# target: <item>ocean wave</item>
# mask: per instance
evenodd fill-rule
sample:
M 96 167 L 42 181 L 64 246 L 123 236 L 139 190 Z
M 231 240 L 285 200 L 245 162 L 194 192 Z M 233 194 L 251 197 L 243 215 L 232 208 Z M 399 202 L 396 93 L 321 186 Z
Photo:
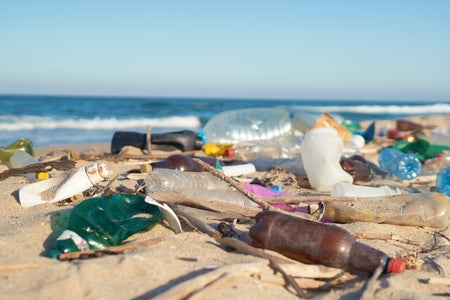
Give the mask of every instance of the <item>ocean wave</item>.
M 352 105 L 344 106 L 311 106 L 307 105 L 297 106 L 292 106 L 290 110 L 298 110 L 304 112 L 315 112 L 320 113 L 324 112 L 333 113 L 344 113 L 367 114 L 384 114 L 395 115 L 399 114 L 406 115 L 416 115 L 439 114 L 450 114 L 450 104 L 442 103 L 435 103 L 437 104 L 423 105 L 360 105 L 350 106 Z
M 80 130 L 117 130 L 137 128 L 145 128 L 150 125 L 154 128 L 197 128 L 201 127 L 201 122 L 199 118 L 195 116 L 175 116 L 159 118 L 138 118 L 128 119 L 106 118 L 80 119 L 62 119 L 60 120 L 48 117 L 30 116 L 22 116 L 7 115 L 3 116 L 0 116 L 0 130 L 8 131 L 31 130 L 73 129 Z

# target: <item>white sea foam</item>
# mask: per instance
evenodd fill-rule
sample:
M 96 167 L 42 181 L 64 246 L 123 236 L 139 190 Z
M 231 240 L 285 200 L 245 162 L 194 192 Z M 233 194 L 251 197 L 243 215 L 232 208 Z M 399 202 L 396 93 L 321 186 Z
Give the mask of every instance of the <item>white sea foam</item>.
M 71 129 L 82 130 L 110 130 L 108 129 L 118 130 L 136 128 L 145 128 L 150 125 L 154 128 L 197 128 L 201 127 L 201 123 L 198 117 L 194 116 L 176 116 L 161 118 L 136 118 L 128 119 L 106 118 L 80 119 L 63 119 L 59 120 L 49 117 L 27 116 L 21 116 L 21 117 L 9 115 L 0 116 L 0 130 L 8 131 L 31 130 Z
M 333 113 L 346 113 L 369 114 L 386 114 L 393 115 L 401 113 L 407 115 L 416 115 L 439 114 L 450 114 L 450 104 L 446 103 L 436 103 L 438 104 L 422 105 L 366 105 L 344 106 L 312 106 L 306 105 L 298 106 L 294 106 L 290 109 L 305 112 L 315 112 L 320 113 L 324 112 Z

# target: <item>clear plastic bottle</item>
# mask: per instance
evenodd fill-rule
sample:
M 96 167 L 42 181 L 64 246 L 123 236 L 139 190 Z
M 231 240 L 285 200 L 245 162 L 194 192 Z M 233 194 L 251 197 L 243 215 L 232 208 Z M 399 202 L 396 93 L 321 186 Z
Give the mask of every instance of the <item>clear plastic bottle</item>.
M 301 155 L 301 144 L 304 137 L 296 136 L 284 136 L 276 138 L 270 140 L 244 141 L 229 148 L 225 151 L 224 156 L 235 159 L 248 160 L 256 156 L 262 156 L 270 158 L 292 158 Z
M 349 271 L 365 272 L 370 273 L 375 271 L 380 265 L 384 267 L 384 273 L 401 273 L 405 268 L 405 262 L 400 259 L 392 258 L 383 252 L 359 242 L 347 231 L 335 225 L 316 222 L 273 211 L 264 211 L 256 215 L 256 224 L 251 228 L 249 232 L 253 245 L 260 248 L 272 250 L 280 253 L 286 256 L 304 263 L 315 264 L 320 264 L 331 267 L 339 268 Z
M 210 190 L 218 190 L 225 191 L 234 190 L 226 183 L 208 172 L 189 172 L 162 168 L 153 170 L 145 179 L 146 187 L 147 192 L 154 192 L 158 191 L 169 192 L 182 192 L 188 190 L 201 190 L 205 191 Z
M 421 161 L 419 159 L 414 153 L 404 153 L 400 151 L 393 148 L 384 148 L 379 154 L 379 164 L 381 168 L 397 177 L 398 178 L 404 180 L 411 180 L 415 178 L 420 175 L 422 167 Z
M 444 194 L 440 193 L 413 193 L 388 196 L 364 198 L 365 197 L 357 197 L 353 202 L 328 202 L 324 203 L 324 212 L 323 217 L 340 223 L 363 222 L 384 223 L 397 225 L 420 226 L 442 228 L 450 225 L 450 198 Z
M 445 194 L 450 197 L 450 167 L 447 167 L 439 172 L 436 177 L 436 190 L 441 193 Z
M 277 108 L 250 108 L 248 109 L 243 109 L 227 111 L 218 114 L 212 117 L 206 124 L 203 129 L 205 143 L 210 144 L 236 144 L 245 141 L 270 140 L 282 136 L 291 134 L 292 128 L 292 123 L 289 114 L 285 109 Z
M 10 158 L 10 163 L 12 168 L 23 168 L 30 165 L 40 163 L 40 161 L 33 156 L 28 153 L 29 152 L 21 151 L 16 151 Z M 34 173 L 28 173 L 24 174 L 24 176 L 31 180 L 40 180 L 49 178 L 49 176 L 48 172 L 36 172 Z
M 174 192 L 188 196 L 208 200 L 224 202 L 237 205 L 249 207 L 259 207 L 255 203 L 250 200 L 240 192 L 233 188 L 223 181 L 208 172 L 186 172 L 168 169 L 156 169 L 147 176 L 145 180 L 147 193 L 150 194 L 153 192 Z

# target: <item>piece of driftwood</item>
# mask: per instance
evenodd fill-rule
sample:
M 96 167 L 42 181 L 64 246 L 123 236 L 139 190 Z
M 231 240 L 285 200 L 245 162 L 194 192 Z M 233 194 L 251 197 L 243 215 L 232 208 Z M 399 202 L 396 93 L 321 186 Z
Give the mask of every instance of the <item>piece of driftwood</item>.
M 435 284 L 446 285 L 450 285 L 450 278 L 442 277 L 431 277 L 425 280 L 425 282 L 429 284 Z
M 65 261 L 76 259 L 98 257 L 102 256 L 106 254 L 120 254 L 131 250 L 140 247 L 145 247 L 150 246 L 156 244 L 165 240 L 167 238 L 164 236 L 161 236 L 141 241 L 109 247 L 103 249 L 82 251 L 74 252 L 63 253 L 58 256 L 58 260 Z
M 65 171 L 73 169 L 75 166 L 75 162 L 71 161 L 53 161 L 49 162 L 43 162 L 29 165 L 23 168 L 14 168 L 3 171 L 0 175 L 0 181 L 14 175 L 20 175 L 29 173 L 44 172 L 48 172 L 54 169 L 61 170 Z
M 363 300 L 369 300 L 374 298 L 374 293 L 376 284 L 378 279 L 381 275 L 383 271 L 383 266 L 380 264 L 374 272 L 370 278 L 363 287 L 362 292 L 360 299 Z
M 287 286 L 286 287 L 287 289 L 290 285 L 293 288 L 297 296 L 301 298 L 306 298 L 307 296 L 306 292 L 302 289 L 292 276 L 291 276 L 283 270 L 283 268 L 274 261 L 273 260 L 269 260 L 269 266 L 274 270 L 275 274 L 280 273 L 285 281 Z
M 152 149 L 151 136 L 151 130 L 152 128 L 149 124 L 146 129 L 146 148 L 149 155 L 153 154 L 152 153 Z
M 273 268 L 270 267 L 267 262 L 258 262 L 254 263 L 249 263 L 226 265 L 212 270 L 208 272 L 183 282 L 160 294 L 154 298 L 160 300 L 173 299 L 195 299 L 196 294 L 201 294 L 206 300 L 209 296 L 204 294 L 214 283 L 219 286 L 223 286 L 223 281 L 235 277 L 239 277 L 249 276 L 256 279 L 263 280 L 270 277 L 269 283 L 274 283 L 280 285 L 286 285 L 285 280 L 279 281 L 273 280 L 274 275 Z M 316 265 L 308 265 L 293 263 L 295 264 L 279 264 L 279 267 L 283 269 L 289 276 L 295 280 L 299 278 L 306 277 L 310 278 L 315 274 L 321 278 L 333 278 L 341 274 L 341 270 L 330 268 L 327 277 L 324 276 L 323 269 L 318 269 Z M 303 286 L 303 289 L 308 289 L 310 286 Z M 316 284 L 311 288 L 317 288 Z
M 397 241 L 401 243 L 417 246 L 421 246 L 421 243 L 417 241 L 413 241 L 405 238 L 403 238 L 395 234 L 387 233 L 376 233 L 362 232 L 358 232 L 353 234 L 354 237 L 358 239 L 362 239 L 381 240 L 390 240 Z
M 24 269 L 28 269 L 43 268 L 49 266 L 45 264 L 35 264 L 31 263 L 29 264 L 20 264 L 8 265 L 4 265 L 0 266 L 0 272 L 3 271 L 19 270 Z
M 285 204 L 293 203 L 297 203 L 320 202 L 350 202 L 357 201 L 357 197 L 336 196 L 322 195 L 300 195 L 302 196 L 288 197 L 268 197 L 263 199 L 268 203 L 287 203 Z

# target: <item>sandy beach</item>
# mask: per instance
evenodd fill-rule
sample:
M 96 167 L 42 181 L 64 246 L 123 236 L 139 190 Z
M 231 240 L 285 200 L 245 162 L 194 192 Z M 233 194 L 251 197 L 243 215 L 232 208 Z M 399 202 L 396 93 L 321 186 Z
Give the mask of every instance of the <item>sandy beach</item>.
M 270 268 L 268 259 L 244 253 L 221 244 L 215 237 L 182 221 L 183 232 L 178 234 L 161 223 L 146 232 L 133 235 L 124 244 L 132 246 L 113 253 L 101 253 L 96 257 L 81 258 L 65 261 L 47 258 L 44 254 L 53 247 L 56 239 L 52 226 L 52 218 L 68 213 L 80 200 L 34 206 L 29 208 L 22 208 L 18 199 L 18 190 L 31 182 L 22 175 L 14 175 L 1 181 L 0 242 L 0 299 L 123 299 L 216 299 L 298 299 L 293 287 L 287 287 L 281 274 Z M 355 222 L 348 224 L 337 224 L 357 237 L 358 241 L 383 251 L 390 256 L 407 259 L 407 269 L 401 274 L 383 274 L 374 282 L 370 282 L 371 274 L 355 274 L 334 269 L 290 261 L 300 273 L 298 283 L 307 297 L 316 299 L 442 299 L 450 297 L 450 229 Z M 109 191 L 120 193 L 136 191 L 137 184 L 144 179 L 146 174 L 133 173 L 141 164 L 153 162 L 174 152 L 153 151 L 151 156 L 136 152 L 128 158 L 115 159 L 109 154 L 110 144 L 102 144 L 49 147 L 35 149 L 35 155 L 43 162 L 71 157 L 76 167 L 85 166 L 93 162 L 104 162 L 112 174 L 111 179 L 100 183 L 103 188 L 109 185 Z M 402 187 L 402 193 L 429 192 L 435 183 L 432 178 L 419 179 L 411 182 L 401 181 L 391 182 L 387 180 L 365 183 L 369 185 L 389 184 Z M 187 212 L 194 215 L 215 230 L 225 214 L 187 206 Z M 411 121 L 424 125 L 450 127 L 450 115 L 436 116 L 411 117 Z M 241 217 L 250 221 L 235 224 L 236 231 L 244 236 L 251 226 L 252 217 Z M 373 143 L 366 146 L 374 150 L 368 155 L 370 160 L 377 159 L 374 154 L 381 144 Z M 258 172 L 245 177 L 261 178 L 265 173 Z M 49 172 L 51 177 L 56 176 L 63 171 L 54 169 Z M 384 121 L 383 126 L 391 127 L 395 126 L 393 121 Z M 280 255 L 271 251 L 264 251 L 269 254 L 282 259 Z M 7 165 L 0 165 L 0 173 L 8 169 Z M 199 150 L 196 155 L 204 155 Z

